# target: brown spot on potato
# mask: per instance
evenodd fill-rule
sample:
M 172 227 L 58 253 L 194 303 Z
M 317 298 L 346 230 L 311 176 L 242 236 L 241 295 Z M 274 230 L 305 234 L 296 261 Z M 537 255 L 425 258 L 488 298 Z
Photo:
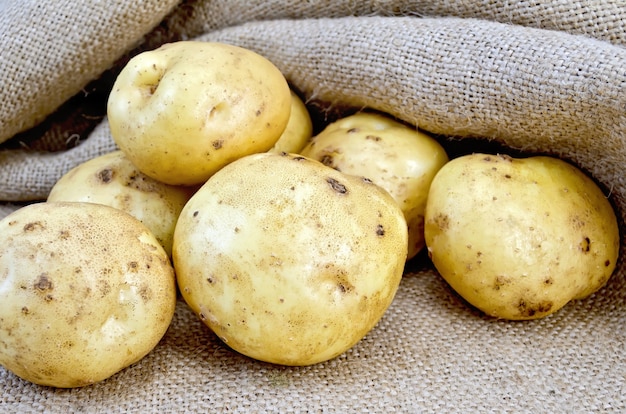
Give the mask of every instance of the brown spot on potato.
M 590 237 L 584 237 L 580 244 L 579 245 L 580 250 L 584 253 L 588 253 L 590 251 L 590 247 L 591 241 L 589 238 Z
M 217 150 L 221 149 L 223 146 L 224 140 L 216 140 L 212 142 L 212 144 L 213 148 Z
M 23 226 L 25 227 L 23 228 L 25 232 L 30 232 L 32 231 L 45 229 L 45 226 L 39 221 L 35 221 L 37 222 L 30 222 Z
M 152 297 L 152 292 L 148 284 L 145 285 L 142 285 L 139 290 L 139 294 L 143 301 L 146 302 L 150 301 Z
M 544 284 L 547 285 L 551 285 L 555 282 L 554 281 L 551 277 L 547 277 L 544 281 Z
M 606 267 L 610 266 L 611 262 L 608 258 L 604 263 L 605 267 Z
M 31 311 L 27 308 L 29 307 L 23 306 L 21 309 L 22 314 L 24 315 L 28 315 L 30 312 Z
M 110 183 L 113 179 L 114 175 L 114 171 L 113 170 L 109 168 L 104 168 L 106 169 L 101 170 L 96 173 L 97 178 L 101 183 L 106 184 Z
M 439 214 L 433 218 L 434 223 L 440 230 L 444 230 L 448 229 L 450 225 L 448 216 L 440 213 L 441 214 Z
M 132 261 L 128 263 L 128 267 L 131 272 L 136 273 L 139 267 L 137 262 L 136 261 Z
M 334 166 L 334 158 L 333 156 L 329 154 L 326 154 L 322 156 L 320 160 L 321 163 L 332 168 L 336 168 Z
M 355 127 L 353 128 L 351 128 L 347 130 L 347 133 L 354 133 L 359 131 L 359 129 Z
M 377 236 L 382 237 L 385 235 L 385 231 L 383 226 L 384 225 L 378 224 L 376 228 L 376 234 Z
M 373 135 L 368 135 L 364 138 L 367 140 L 371 140 L 377 142 L 381 141 L 382 139 L 381 137 Z
M 102 298 L 111 292 L 111 287 L 107 281 L 105 280 L 99 280 L 98 283 L 98 289 L 101 294 Z
M 65 240 L 69 239 L 70 235 L 70 232 L 67 230 L 62 230 L 61 232 L 60 230 L 59 238 L 63 240 Z
M 536 303 L 531 303 L 527 302 L 524 298 L 521 298 L 517 304 L 517 308 L 519 313 L 521 317 L 533 317 L 539 314 L 543 314 L 550 311 L 552 309 L 553 303 L 547 300 L 540 301 Z
M 34 288 L 40 291 L 45 291 L 52 290 L 53 286 L 52 281 L 48 278 L 48 274 L 46 273 L 42 273 L 37 280 L 34 285 Z
M 332 189 L 338 193 L 343 194 L 347 194 L 348 190 L 345 186 L 345 185 L 341 183 L 337 180 L 331 177 L 326 178 L 326 182 L 330 185 Z
M 497 291 L 501 289 L 503 286 L 511 283 L 511 279 L 503 275 L 497 275 L 494 281 L 493 289 Z

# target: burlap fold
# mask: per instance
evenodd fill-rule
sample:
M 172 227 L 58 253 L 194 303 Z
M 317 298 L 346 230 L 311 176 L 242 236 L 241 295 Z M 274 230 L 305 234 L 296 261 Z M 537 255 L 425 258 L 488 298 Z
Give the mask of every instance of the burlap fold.
M 329 117 L 346 108 L 376 108 L 437 135 L 451 152 L 472 151 L 475 142 L 503 150 L 553 154 L 575 163 L 596 178 L 616 207 L 623 234 L 626 217 L 626 181 L 622 170 L 626 162 L 626 3 L 609 1 L 483 1 L 479 2 L 351 1 L 263 2 L 259 1 L 109 2 L 73 2 L 60 0 L 46 3 L 31 1 L 0 7 L 0 101 L 2 105 L 0 121 L 0 187 L 0 218 L 29 201 L 44 199 L 57 178 L 78 163 L 114 149 L 102 105 L 117 70 L 129 56 L 167 41 L 190 38 L 233 43 L 255 50 L 273 61 L 307 100 L 311 109 Z M 71 391 L 34 386 L 0 367 L 0 412 L 552 412 L 622 412 L 626 410 L 626 274 L 623 245 L 618 269 L 604 289 L 542 320 L 516 323 L 490 319 L 465 304 L 439 277 L 423 254 L 409 265 L 396 299 L 377 327 L 363 341 L 335 360 L 308 367 L 281 367 L 250 360 L 225 347 L 180 300 L 172 326 L 157 348 L 141 361 L 99 384 Z M 36 125 L 48 115 L 48 123 Z

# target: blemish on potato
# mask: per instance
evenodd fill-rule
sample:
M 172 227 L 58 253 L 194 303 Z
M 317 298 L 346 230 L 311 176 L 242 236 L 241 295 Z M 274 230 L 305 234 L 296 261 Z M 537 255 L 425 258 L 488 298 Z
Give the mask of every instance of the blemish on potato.
M 434 223 L 440 230 L 444 230 L 448 229 L 450 225 L 448 216 L 440 213 L 441 214 L 439 214 L 433 218 Z
M 523 317 L 532 317 L 539 313 L 542 314 L 550 311 L 553 305 L 551 301 L 544 300 L 534 304 L 528 303 L 523 297 L 518 301 L 517 307 L 519 314 Z
M 111 287 L 107 281 L 105 280 L 99 280 L 98 283 L 98 289 L 101 294 L 102 298 L 111 292 Z
M 26 224 L 23 229 L 24 229 L 25 232 L 29 232 L 32 231 L 45 229 L 45 226 L 39 221 L 35 221 L 37 222 L 31 222 Z
M 332 168 L 336 168 L 334 166 L 334 158 L 333 156 L 329 154 L 326 154 L 322 156 L 320 160 L 321 163 Z
M 554 282 L 552 278 L 551 277 L 547 277 L 544 281 L 544 284 L 547 285 L 552 285 Z
M 21 313 L 24 315 L 28 315 L 30 312 L 31 311 L 27 308 L 29 307 L 23 306 L 21 309 Z
M 359 132 L 359 128 L 353 127 L 355 128 L 351 128 L 347 130 L 347 133 L 354 133 Z
M 196 210 L 196 211 L 193 212 L 193 217 L 197 217 L 199 213 L 200 212 Z
M 114 175 L 114 171 L 110 168 L 106 168 L 96 173 L 97 178 L 101 183 L 106 184 L 110 183 L 113 179 Z
M 326 178 L 326 182 L 330 185 L 333 190 L 341 194 L 346 194 L 348 193 L 348 189 L 341 183 L 337 180 L 331 177 Z
M 589 238 L 590 237 L 584 237 L 580 244 L 579 245 L 580 250 L 584 253 L 586 253 L 590 251 L 590 247 L 591 241 Z
M 493 289 L 497 291 L 501 289 L 504 286 L 511 283 L 511 279 L 503 275 L 497 275 L 494 281 Z
M 152 297 L 152 292 L 149 285 L 145 284 L 147 285 L 142 285 L 139 290 L 139 294 L 143 301 L 146 302 L 150 301 Z
M 40 291 L 45 291 L 54 289 L 53 288 L 53 286 L 52 281 L 48 278 L 48 274 L 46 273 L 42 273 L 37 280 L 34 285 L 34 288 Z
M 376 234 L 377 236 L 382 237 L 385 235 L 385 231 L 383 226 L 384 225 L 378 224 L 376 228 Z
M 213 148 L 217 150 L 221 149 L 223 146 L 224 140 L 216 140 L 212 142 L 212 144 Z
M 377 142 L 381 141 L 382 139 L 381 137 L 372 135 L 368 135 L 364 138 L 367 140 L 371 140 Z

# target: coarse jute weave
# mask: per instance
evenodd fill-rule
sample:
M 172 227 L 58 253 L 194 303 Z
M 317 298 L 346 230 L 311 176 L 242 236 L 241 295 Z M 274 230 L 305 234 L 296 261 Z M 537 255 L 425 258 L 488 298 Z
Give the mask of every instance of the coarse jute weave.
M 191 39 L 228 42 L 253 49 L 273 61 L 306 99 L 319 127 L 346 109 L 373 107 L 437 135 L 452 155 L 479 150 L 550 154 L 567 159 L 594 176 L 616 208 L 623 236 L 626 212 L 626 1 L 595 0 L 582 2 L 570 0 L 520 1 L 499 0 L 463 1 L 224 1 L 29 1 L 0 3 L 0 219 L 26 203 L 44 199 L 57 178 L 82 161 L 114 149 L 104 112 L 108 92 L 117 72 L 130 56 L 169 41 Z M 22 380 L 0 367 L 0 412 L 446 412 L 523 412 L 576 413 L 626 411 L 626 265 L 622 258 L 608 285 L 589 298 L 572 303 L 544 320 L 513 322 L 490 319 L 466 305 L 440 278 L 423 255 L 410 264 L 393 304 L 375 329 L 355 347 L 334 360 L 309 367 L 282 367 L 255 361 L 229 350 L 179 301 L 174 321 L 160 344 L 145 359 L 96 385 L 69 390 L 40 387 Z

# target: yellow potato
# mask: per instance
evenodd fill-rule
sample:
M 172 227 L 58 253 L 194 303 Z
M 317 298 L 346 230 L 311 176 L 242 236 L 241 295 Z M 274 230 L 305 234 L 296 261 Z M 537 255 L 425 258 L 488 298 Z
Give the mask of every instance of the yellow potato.
M 273 152 L 299 153 L 302 148 L 308 143 L 312 136 L 313 127 L 311 118 L 307 108 L 298 95 L 291 91 L 291 111 L 288 123 L 283 133 L 270 151 Z
M 372 113 L 359 113 L 341 119 L 330 124 L 311 141 L 300 153 L 305 156 L 315 159 L 343 173 L 366 177 L 390 193 L 402 209 L 408 224 L 409 237 L 408 258 L 414 257 L 424 246 L 423 225 L 427 194 L 432 180 L 438 170 L 448 161 L 448 156 L 442 146 L 433 138 L 417 130 L 404 125 L 388 117 Z
M 194 188 L 168 185 L 144 175 L 130 162 L 123 152 L 118 150 L 87 161 L 72 169 L 57 181 L 50 192 L 47 201 L 77 201 L 104 204 L 123 210 L 141 221 L 150 229 L 169 255 L 171 251 L 172 238 L 177 218 L 185 204 L 193 193 Z
M 155 347 L 166 331 L 172 319 L 176 302 L 176 287 L 173 269 L 163 248 L 143 224 L 128 214 L 108 206 L 89 203 L 55 202 L 33 204 L 16 211 L 0 221 L 0 364 L 20 377 L 37 384 L 59 387 L 80 387 L 103 380 L 141 359 Z
M 308 365 L 334 358 L 354 345 L 377 323 L 393 300 L 402 276 L 407 250 L 407 226 L 401 211 L 393 199 L 386 192 L 367 180 L 342 174 L 313 160 L 292 154 L 263 153 L 247 156 L 229 164 L 209 179 L 190 200 L 182 211 L 174 234 L 173 259 L 182 296 L 197 315 L 231 348 L 252 358 L 284 365 Z
M 223 166 L 244 155 L 270 150 L 285 129 L 289 119 L 291 105 L 290 88 L 281 72 L 269 60 L 247 49 L 220 43 L 193 41 L 181 41 L 164 45 L 157 49 L 141 53 L 129 61 L 117 78 L 109 97 L 107 111 L 112 137 L 118 146 L 141 172 L 163 183 L 189 185 L 201 184 Z
M 516 320 L 541 318 L 557 311 L 570 301 L 588 296 L 606 283 L 616 266 L 620 240 L 616 216 L 609 201 L 593 181 L 575 167 L 559 159 L 541 156 L 519 159 L 501 155 L 473 154 L 456 158 L 444 166 L 433 180 L 428 198 L 425 221 L 425 236 L 429 254 L 436 268 L 450 286 L 471 304 L 494 317 Z

